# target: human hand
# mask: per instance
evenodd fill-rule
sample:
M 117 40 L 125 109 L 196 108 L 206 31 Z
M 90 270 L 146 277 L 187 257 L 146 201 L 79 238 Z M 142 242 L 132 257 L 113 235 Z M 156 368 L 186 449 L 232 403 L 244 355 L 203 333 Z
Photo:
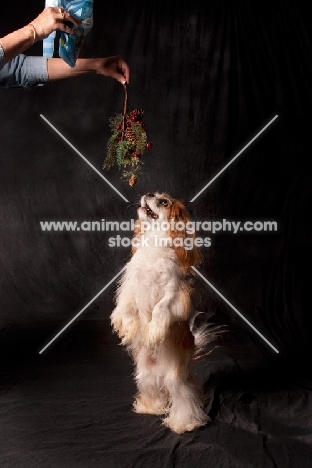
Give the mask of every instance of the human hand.
M 129 67 L 128 65 L 121 56 L 111 56 L 113 57 L 102 58 L 96 59 L 98 60 L 97 69 L 97 73 L 114 78 L 122 84 L 129 83 L 130 73 Z
M 47 7 L 40 13 L 38 17 L 31 22 L 36 31 L 36 41 L 42 40 L 49 36 L 52 32 L 58 29 L 65 32 L 69 34 L 75 34 L 74 30 L 68 26 L 64 24 L 64 21 L 69 21 L 79 28 L 81 22 L 68 13 L 64 8 L 60 7 Z

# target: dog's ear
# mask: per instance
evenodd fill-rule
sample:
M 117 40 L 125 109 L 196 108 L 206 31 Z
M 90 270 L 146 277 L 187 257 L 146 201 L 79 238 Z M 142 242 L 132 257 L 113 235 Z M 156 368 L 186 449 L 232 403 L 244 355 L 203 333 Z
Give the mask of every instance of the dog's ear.
M 173 247 L 179 260 L 184 273 L 186 274 L 190 273 L 195 274 L 191 266 L 195 266 L 200 264 L 202 260 L 199 250 L 194 244 L 194 241 L 196 236 L 195 229 L 189 229 L 191 222 L 190 217 L 181 201 L 177 200 L 173 200 L 170 208 L 169 217 L 169 222 L 173 220 L 170 227 L 169 234 L 173 241 Z M 175 229 L 171 230 L 172 224 Z M 177 225 L 180 220 L 181 224 Z M 178 237 L 180 241 L 176 240 Z
M 141 225 L 141 221 L 142 220 L 138 219 L 135 221 L 134 228 L 134 237 L 132 238 L 140 238 L 141 230 L 142 226 Z M 131 252 L 133 256 L 137 250 L 136 244 L 137 243 L 133 242 Z

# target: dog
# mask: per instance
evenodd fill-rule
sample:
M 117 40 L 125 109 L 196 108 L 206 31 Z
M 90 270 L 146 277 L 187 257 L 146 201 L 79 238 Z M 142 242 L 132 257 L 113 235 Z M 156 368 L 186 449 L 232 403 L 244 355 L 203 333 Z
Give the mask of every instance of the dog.
M 209 419 L 203 409 L 203 400 L 202 393 L 191 373 L 191 363 L 198 349 L 190 324 L 195 312 L 192 297 L 192 289 L 189 278 L 193 271 L 190 267 L 200 264 L 200 254 L 194 243 L 195 235 L 190 218 L 182 202 L 174 199 L 167 194 L 155 192 L 142 196 L 132 242 L 132 256 L 119 282 L 116 294 L 116 306 L 111 315 L 111 324 L 130 354 L 135 364 L 135 377 L 138 391 L 133 405 L 135 412 L 157 415 L 164 415 L 163 423 L 174 432 L 180 434 L 205 425 Z

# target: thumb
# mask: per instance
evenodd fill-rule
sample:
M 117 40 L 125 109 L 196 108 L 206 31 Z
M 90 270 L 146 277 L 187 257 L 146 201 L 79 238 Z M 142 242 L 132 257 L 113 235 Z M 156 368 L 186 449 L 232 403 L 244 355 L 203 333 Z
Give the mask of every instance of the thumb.
M 112 76 L 114 78 L 118 81 L 123 85 L 126 83 L 126 80 L 124 76 L 118 73 L 113 73 Z

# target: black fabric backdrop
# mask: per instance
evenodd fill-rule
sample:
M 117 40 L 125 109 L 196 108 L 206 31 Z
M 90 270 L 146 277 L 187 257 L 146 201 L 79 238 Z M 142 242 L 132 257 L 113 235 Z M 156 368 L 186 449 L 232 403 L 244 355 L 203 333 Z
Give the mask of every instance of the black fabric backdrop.
M 143 107 L 148 134 L 155 147 L 144 156 L 144 174 L 133 189 L 121 180 L 117 169 L 104 174 L 130 202 L 126 203 L 39 118 L 42 113 L 100 171 L 106 151 L 109 118 L 123 109 L 123 88 L 114 80 L 93 75 L 52 83 L 29 91 L 0 89 L 1 170 L 0 175 L 1 347 L 3 378 L 2 414 L 3 466 L 122 466 L 303 467 L 311 466 L 311 387 L 309 375 L 311 345 L 310 308 L 310 289 L 311 174 L 311 16 L 294 2 L 242 2 L 154 1 L 95 2 L 95 24 L 81 51 L 82 58 L 121 54 L 131 66 L 130 108 Z M 195 284 L 201 298 L 199 306 L 212 321 L 229 327 L 217 349 L 196 366 L 207 395 L 207 409 L 214 423 L 195 433 L 177 437 L 161 426 L 158 418 L 139 416 L 130 412 L 133 389 L 130 361 L 118 346 L 107 320 L 112 309 L 114 286 L 110 286 L 84 313 L 83 317 L 39 358 L 38 352 L 121 268 L 129 256 L 129 249 L 108 247 L 109 232 L 42 233 L 40 220 L 127 220 L 135 217 L 135 203 L 143 193 L 159 190 L 184 200 L 194 220 L 274 220 L 279 224 L 277 233 L 211 234 L 212 246 L 202 250 L 204 261 L 201 271 L 280 351 L 278 356 L 198 277 Z M 0 36 L 22 26 L 39 14 L 44 2 L 35 1 L 30 4 L 18 2 L 1 6 Z M 278 118 L 193 204 L 189 201 L 276 114 Z M 26 54 L 41 55 L 41 44 L 36 44 Z

